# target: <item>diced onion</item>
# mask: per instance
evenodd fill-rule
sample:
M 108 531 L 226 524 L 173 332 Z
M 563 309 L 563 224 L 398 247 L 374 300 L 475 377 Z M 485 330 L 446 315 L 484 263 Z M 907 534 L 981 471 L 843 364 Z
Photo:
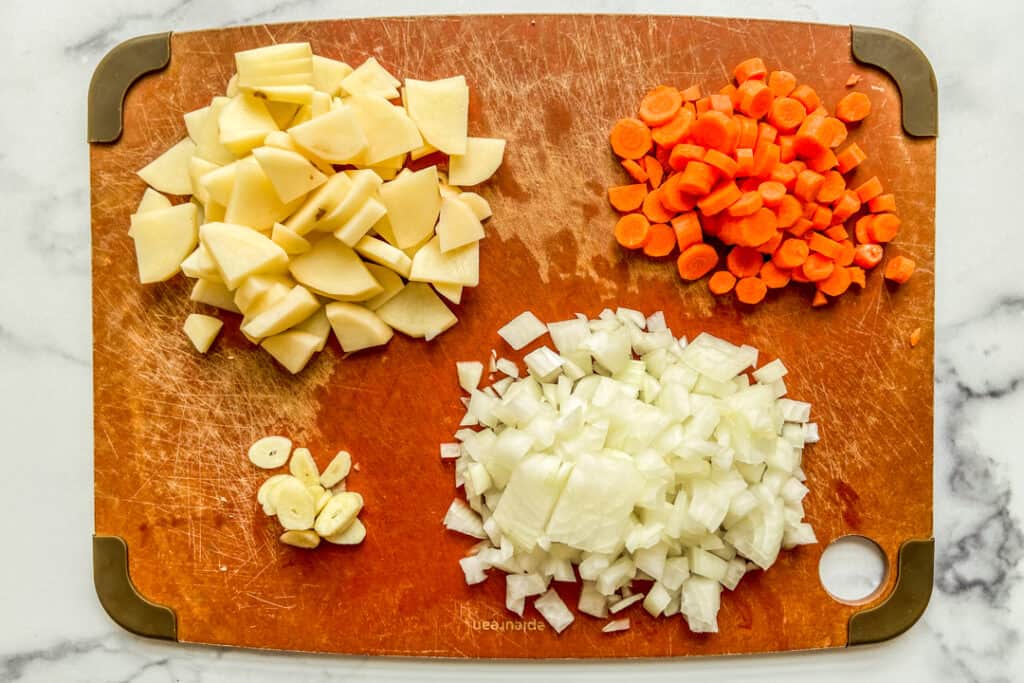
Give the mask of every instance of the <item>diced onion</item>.
M 560 633 L 574 621 L 574 616 L 559 596 L 556 591 L 552 588 L 535 600 L 534 605 L 535 607 L 556 632 Z
M 456 365 L 459 382 L 461 388 L 469 394 L 478 388 L 483 372 L 483 364 L 479 362 L 458 362 Z
M 624 618 L 622 619 L 612 620 L 602 627 L 602 632 L 606 633 L 610 633 L 628 630 L 630 627 L 630 622 L 629 618 Z
M 520 350 L 536 339 L 543 335 L 547 330 L 546 326 L 530 311 L 525 311 L 498 330 L 498 334 L 515 350 Z

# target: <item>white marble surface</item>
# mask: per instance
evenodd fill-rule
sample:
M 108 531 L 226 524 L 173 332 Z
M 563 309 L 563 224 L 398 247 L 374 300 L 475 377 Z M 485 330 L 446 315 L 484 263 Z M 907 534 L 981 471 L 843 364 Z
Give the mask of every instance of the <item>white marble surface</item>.
M 813 3 L 797 0 L 669 2 L 614 0 L 583 2 L 402 1 L 379 5 L 338 0 L 219 0 L 84 0 L 7 2 L 0 7 L 0 47 L 7 67 L 0 72 L 0 131 L 0 195 L 4 200 L 0 252 L 8 265 L 0 271 L 0 420 L 5 441 L 1 485 L 0 536 L 16 551 L 0 560 L 0 681 L 274 681 L 530 679 L 611 680 L 626 676 L 657 680 L 906 680 L 1020 681 L 1024 595 L 1021 587 L 1024 406 L 1024 287 L 1021 283 L 1019 212 L 1007 209 L 1018 199 L 1024 139 L 1019 133 L 1024 99 L 1016 89 L 1024 53 L 1017 31 L 1024 17 L 1018 2 L 894 2 L 867 0 Z M 735 15 L 885 26 L 912 37 L 930 57 L 938 77 L 941 104 L 937 217 L 938 246 L 935 525 L 938 552 L 935 590 L 925 618 L 909 633 L 885 645 L 842 652 L 717 659 L 545 665 L 291 656 L 162 644 L 131 637 L 108 620 L 95 599 L 91 583 L 92 482 L 88 203 L 85 95 L 92 69 L 105 52 L 119 41 L 138 34 L 268 21 L 329 18 L 358 15 L 504 11 L 514 6 L 517 11 L 603 11 Z

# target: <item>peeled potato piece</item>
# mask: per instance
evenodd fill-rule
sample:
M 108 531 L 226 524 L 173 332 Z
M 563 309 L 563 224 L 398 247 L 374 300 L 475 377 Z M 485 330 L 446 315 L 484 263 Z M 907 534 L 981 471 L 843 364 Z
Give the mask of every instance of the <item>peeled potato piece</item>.
M 371 196 L 363 204 L 359 209 L 334 232 L 335 237 L 350 247 L 356 248 L 363 239 L 367 239 L 365 236 L 380 219 L 386 215 L 386 209 L 383 204 Z
M 375 312 L 357 304 L 333 301 L 325 306 L 327 317 L 343 350 L 348 353 L 386 344 L 393 335 L 391 328 L 386 325 Z
M 341 89 L 351 95 L 361 94 L 378 96 L 387 99 L 393 99 L 399 96 L 397 88 L 400 82 L 378 63 L 375 58 L 371 57 L 342 79 L 340 83 Z
M 419 243 L 432 234 L 440 212 L 441 198 L 438 189 L 438 177 L 436 167 L 432 166 L 418 171 L 400 175 L 393 180 L 382 185 L 379 192 L 386 209 L 395 240 L 394 245 L 403 250 Z
M 392 269 L 373 263 L 367 263 L 366 266 L 371 275 L 379 282 L 383 289 L 379 294 L 368 300 L 361 304 L 372 311 L 377 309 L 396 295 L 405 285 L 401 277 Z
M 366 150 L 368 143 L 368 138 L 359 122 L 356 111 L 348 107 L 341 107 L 293 127 L 288 131 L 296 145 L 305 150 L 328 162 L 341 164 L 351 162 Z
M 168 280 L 179 271 L 181 264 L 197 244 L 198 208 L 190 202 L 169 208 L 154 210 L 132 216 L 129 234 L 134 241 L 140 282 L 146 284 Z
M 317 336 L 306 332 L 291 330 L 263 339 L 259 343 L 268 353 L 292 374 L 296 374 L 305 368 L 314 353 L 318 351 L 319 340 Z
M 369 170 L 362 169 L 348 172 L 343 174 L 352 181 L 339 201 L 320 221 L 315 224 L 314 229 L 326 232 L 335 232 L 343 229 L 346 223 L 356 215 L 365 206 L 372 196 L 381 186 L 381 181 L 377 175 Z M 367 213 L 356 222 L 363 224 L 368 220 L 372 219 L 374 223 L 384 215 L 381 208 L 372 204 Z M 349 229 L 353 233 L 362 225 Z
M 228 223 L 206 223 L 200 230 L 201 239 L 215 261 L 226 285 L 231 289 L 237 288 L 246 277 L 255 274 L 284 272 L 288 267 L 288 256 L 283 249 L 265 236 L 247 227 Z
M 237 156 L 243 156 L 261 144 L 267 133 L 278 130 L 277 124 L 270 114 L 264 101 L 245 93 L 240 93 L 231 99 L 221 111 L 218 119 L 220 143 Z
M 239 162 L 236 161 L 216 168 L 202 175 L 199 180 L 200 187 L 210 199 L 226 207 L 230 200 L 234 185 Z
M 456 324 L 457 319 L 436 294 L 429 285 L 411 281 L 396 296 L 375 311 L 385 323 L 409 336 L 419 338 L 436 336 Z
M 281 299 L 295 286 L 295 282 L 286 275 L 253 275 L 246 278 L 234 292 L 234 302 L 238 309 L 248 315 L 255 315 Z M 280 290 L 280 294 L 267 295 L 276 288 Z M 271 301 L 264 302 L 265 298 Z
M 412 261 L 405 253 L 382 240 L 369 236 L 365 236 L 354 245 L 356 252 L 366 260 L 389 268 L 403 277 L 409 277 L 411 271 Z
M 489 202 L 482 196 L 474 192 L 461 192 L 458 197 L 462 201 L 469 206 L 478 220 L 483 221 L 492 216 L 492 211 Z
M 467 141 L 467 148 L 464 155 L 454 155 L 450 157 L 449 168 L 449 180 L 451 184 L 461 186 L 475 185 L 483 182 L 492 176 L 502 163 L 506 141 L 501 139 L 469 137 Z
M 301 206 L 290 216 L 285 220 L 283 224 L 298 235 L 303 236 L 312 231 L 320 221 L 324 219 L 348 194 L 352 186 L 352 180 L 343 172 L 330 177 L 327 182 L 309 195 Z
M 232 100 L 228 97 L 214 97 L 204 118 L 195 141 L 196 146 L 195 154 L 211 162 L 221 164 L 229 164 L 236 159 L 235 155 L 220 142 L 219 120 L 220 116 L 227 104 Z
M 269 86 L 312 85 L 314 68 L 311 48 L 308 42 L 276 44 L 234 53 L 237 72 L 237 83 L 239 87 L 255 88 Z
M 328 178 L 317 169 L 304 157 L 298 153 L 272 147 L 261 146 L 253 150 L 253 155 L 276 192 L 281 202 L 287 203 L 305 195 L 325 182 Z
M 341 88 L 341 81 L 354 71 L 351 66 L 343 62 L 316 55 L 313 55 L 313 86 L 317 90 L 331 96 L 337 94 Z
M 427 143 L 447 154 L 465 154 L 467 145 L 468 112 L 469 94 L 464 75 L 433 81 L 424 81 L 406 78 L 403 99 L 410 117 L 416 124 Z
M 146 188 L 138 206 L 137 207 L 135 213 L 140 214 L 161 209 L 171 208 L 172 204 L 165 196 L 151 188 Z
M 347 103 L 353 109 L 358 124 L 366 136 L 367 146 L 358 159 L 360 163 L 367 166 L 372 166 L 392 157 L 406 153 L 423 145 L 423 140 L 417 128 L 403 108 L 393 105 L 384 98 L 373 95 L 357 94 L 348 98 Z
M 303 237 L 297 234 L 285 226 L 279 223 L 275 223 L 272 229 L 271 239 L 290 255 L 292 255 L 304 253 L 310 249 L 310 243 Z
M 222 320 L 206 315 L 193 313 L 187 316 L 183 328 L 186 335 L 199 353 L 206 353 L 223 326 Z
M 267 337 L 284 331 L 303 320 L 316 311 L 320 304 L 318 300 L 304 287 L 296 284 L 284 298 L 247 322 L 242 326 L 242 330 L 245 334 L 257 338 Z
M 316 351 L 319 352 L 323 350 L 331 331 L 330 323 L 326 316 L 325 309 L 321 306 L 318 310 L 311 315 L 305 320 L 291 328 L 293 330 L 307 333 L 315 336 L 318 340 Z
M 413 256 L 410 280 L 421 282 L 433 282 L 474 287 L 479 283 L 479 242 L 473 242 L 465 246 L 442 253 L 440 247 L 441 237 L 434 237 Z
M 461 298 L 464 287 L 461 285 L 455 285 L 443 283 L 432 283 L 434 288 L 439 294 L 453 303 L 457 304 L 461 303 Z
M 482 224 L 468 204 L 464 203 L 461 199 L 448 197 L 442 200 L 439 219 L 436 229 L 436 233 L 440 239 L 440 251 L 446 253 L 484 238 L 485 234 Z
M 138 171 L 138 176 L 151 187 L 158 191 L 176 195 L 186 195 L 191 193 L 192 188 L 188 164 L 189 160 L 196 151 L 196 145 L 190 138 L 185 138 L 176 144 Z
M 200 136 L 200 132 L 205 124 L 206 118 L 211 108 L 207 106 L 187 113 L 183 115 L 184 121 L 189 138 L 197 143 Z
M 258 231 L 268 231 L 272 229 L 273 224 L 289 216 L 302 204 L 305 197 L 301 196 L 286 203 L 279 199 L 272 183 L 258 163 L 253 158 L 240 161 L 235 174 L 235 179 L 225 216 L 225 222 L 246 226 Z
M 237 313 L 241 312 L 234 302 L 234 295 L 222 282 L 201 278 L 195 281 L 189 298 L 194 302 L 206 304 L 230 312 Z
M 341 301 L 364 301 L 380 293 L 383 288 L 370 274 L 361 260 L 353 250 L 332 236 L 327 236 L 314 243 L 309 251 L 293 258 L 289 266 L 292 275 L 296 280 L 312 290 L 325 296 Z

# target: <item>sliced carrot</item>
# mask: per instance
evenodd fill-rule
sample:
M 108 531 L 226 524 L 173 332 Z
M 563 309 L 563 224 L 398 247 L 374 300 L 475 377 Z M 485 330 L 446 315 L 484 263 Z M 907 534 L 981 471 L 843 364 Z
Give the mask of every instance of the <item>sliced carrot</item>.
M 763 264 L 759 273 L 759 277 L 769 289 L 780 289 L 788 285 L 791 279 L 789 270 L 779 268 L 772 260 L 768 260 Z
M 768 77 L 768 85 L 776 97 L 787 97 L 797 85 L 796 77 L 792 73 L 787 71 L 777 70 L 770 73 Z
M 669 121 L 663 125 L 657 127 L 652 130 L 652 138 L 655 143 L 663 147 L 671 147 L 681 142 L 687 136 L 690 127 L 695 117 L 689 110 L 680 108 L 674 117 Z
M 773 254 L 772 259 L 776 266 L 787 270 L 799 267 L 805 262 L 808 257 L 810 252 L 809 247 L 807 242 L 801 239 L 788 238 L 783 241 Z
M 856 143 L 852 143 L 843 150 L 837 154 L 838 168 L 841 173 L 845 174 L 866 160 L 867 156 Z
M 709 96 L 711 110 L 720 112 L 728 116 L 732 115 L 734 111 L 732 97 L 730 93 L 718 93 Z
M 618 121 L 613 128 L 610 135 L 610 142 L 614 152 L 620 157 L 628 159 L 640 159 L 650 151 L 652 145 L 651 130 L 641 121 L 634 118 L 623 118 Z
M 701 90 L 699 85 L 693 85 L 681 91 L 682 98 L 687 102 L 695 102 L 701 98 Z
M 784 163 L 788 163 L 796 159 L 795 135 L 780 135 L 777 142 L 780 147 L 780 162 Z
M 867 202 L 883 193 L 883 187 L 876 175 L 872 177 L 854 189 L 862 203 Z
M 663 168 L 669 168 L 669 160 L 671 155 L 672 149 L 667 147 L 657 146 L 655 149 L 655 158 L 661 163 Z
M 662 182 L 664 170 L 660 162 L 655 158 L 648 155 L 643 158 L 644 167 L 649 179 L 652 189 L 658 189 Z
M 679 213 L 692 210 L 696 205 L 697 197 L 680 191 L 679 186 L 682 179 L 682 174 L 672 174 L 662 185 L 659 191 L 662 205 L 671 212 L 675 213 Z
M 754 153 L 752 149 L 748 148 L 737 148 L 734 153 L 737 163 L 737 176 L 748 176 L 753 173 Z
M 676 245 L 676 237 L 672 228 L 667 225 L 661 223 L 650 225 L 648 239 L 643 248 L 644 253 L 650 257 L 663 257 L 671 254 Z
M 712 110 L 701 114 L 691 128 L 691 136 L 696 143 L 708 148 L 723 149 L 729 137 L 729 125 L 731 121 L 730 117 L 721 112 Z
M 746 191 L 739 198 L 728 207 L 729 216 L 740 217 L 750 215 L 759 210 L 764 204 L 762 196 L 759 191 Z
M 831 261 L 835 261 L 842 251 L 841 245 L 837 242 L 830 239 L 819 233 L 813 233 L 810 237 L 808 244 L 810 251 L 819 253 L 827 257 Z
M 880 245 L 874 244 L 861 244 L 856 247 L 854 262 L 856 265 L 866 270 L 872 269 L 880 263 L 883 257 L 884 251 Z
M 812 219 L 819 206 L 816 201 L 808 201 L 803 204 L 802 210 L 802 216 L 808 219 Z
M 818 282 L 824 280 L 832 273 L 835 268 L 834 262 L 829 258 L 819 253 L 811 253 L 805 262 L 800 267 L 807 279 L 813 282 Z
M 826 118 L 819 116 L 809 116 L 804 119 L 796 133 L 795 140 L 795 150 L 798 156 L 808 159 L 817 157 L 829 149 L 832 132 L 825 123 Z
M 651 223 L 667 223 L 674 215 L 664 206 L 661 200 L 662 190 L 660 189 L 649 192 L 644 199 L 642 206 L 642 212 Z
M 703 215 L 714 215 L 726 209 L 743 195 L 733 180 L 726 180 L 721 182 L 709 193 L 697 202 L 698 207 Z
M 824 306 L 828 304 L 828 300 L 824 293 L 819 290 L 816 290 L 812 301 L 812 307 L 820 307 Z
M 733 274 L 726 270 L 716 271 L 709 279 L 708 284 L 710 291 L 716 295 L 724 295 L 732 290 L 736 283 L 736 278 Z
M 756 191 L 759 185 L 763 182 L 761 179 L 754 177 L 747 177 L 738 181 L 741 191 L 745 192 Z
M 845 239 L 839 242 L 841 247 L 840 254 L 836 260 L 836 265 L 844 267 L 850 266 L 854 262 L 855 252 L 855 247 L 852 241 Z
M 890 258 L 885 267 L 884 274 L 885 279 L 901 284 L 906 282 L 911 277 L 915 270 L 916 264 L 913 260 L 900 255 Z
M 645 245 L 649 237 L 649 231 L 650 225 L 647 219 L 641 214 L 633 213 L 622 216 L 618 221 L 615 227 L 615 236 L 618 243 L 628 249 L 640 249 Z
M 833 204 L 833 221 L 844 222 L 861 208 L 861 203 L 856 193 L 851 190 L 844 190 L 839 198 Z
M 798 199 L 788 194 L 784 196 L 776 209 L 778 227 L 783 228 L 789 228 L 795 224 L 797 220 L 802 217 L 802 207 Z
M 781 231 L 776 231 L 770 239 L 761 244 L 756 246 L 757 251 L 765 255 L 770 258 L 773 253 L 777 250 L 784 238 L 784 233 Z
M 826 117 L 825 125 L 831 133 L 831 141 L 828 147 L 833 148 L 837 147 L 846 140 L 848 133 L 846 126 L 842 121 L 833 117 Z
M 733 74 L 737 82 L 741 84 L 751 79 L 764 79 L 767 75 L 767 70 L 762 59 L 758 57 L 753 57 L 743 61 L 735 67 Z
M 685 280 L 698 280 L 712 270 L 718 264 L 718 255 L 712 246 L 702 243 L 692 245 L 681 253 L 677 260 L 677 269 L 681 278 Z
M 735 286 L 735 290 L 736 298 L 742 303 L 752 305 L 759 303 L 764 299 L 767 293 L 767 288 L 764 282 L 756 277 L 747 277 L 739 279 Z
M 778 220 L 774 212 L 767 208 L 761 208 L 755 213 L 740 219 L 739 227 L 742 244 L 749 246 L 757 246 L 763 244 L 774 236 L 777 230 Z
M 802 268 L 797 268 L 793 269 L 790 273 L 791 278 L 793 282 L 802 283 L 807 283 L 811 282 L 803 273 Z
M 736 175 L 738 168 L 737 162 L 731 157 L 716 149 L 709 149 L 706 153 L 703 161 L 717 170 L 721 176 L 728 179 L 732 179 Z
M 817 156 L 807 159 L 808 168 L 820 173 L 824 173 L 837 166 L 837 160 L 834 154 L 830 149 L 827 149 Z
M 609 187 L 608 192 L 609 200 L 612 206 L 621 213 L 628 213 L 637 210 L 643 203 L 647 195 L 647 188 L 645 184 L 624 185 L 626 186 Z
M 807 168 L 807 164 L 803 161 L 799 159 L 795 159 L 787 164 L 798 174 Z
M 755 176 L 764 179 L 770 179 L 773 169 L 778 165 L 780 157 L 780 149 L 778 145 L 774 143 L 770 143 L 765 146 L 761 155 L 757 155 L 759 150 L 755 149 L 754 166 L 753 171 Z
M 742 82 L 738 89 L 737 94 L 739 101 L 738 109 L 751 118 L 759 119 L 765 116 L 772 107 L 774 96 L 769 88 L 761 79 L 751 79 Z
M 795 87 L 791 92 L 789 96 L 798 101 L 804 106 L 806 112 L 810 113 L 814 111 L 820 106 L 821 102 L 819 97 L 815 91 L 810 86 L 803 84 Z
M 683 101 L 681 93 L 675 88 L 670 86 L 659 85 L 647 93 L 642 100 L 639 109 L 639 118 L 651 127 L 664 125 L 673 119 L 682 106 Z
M 778 135 L 778 129 L 769 123 L 765 122 L 758 122 L 758 129 L 757 140 L 755 144 L 755 153 L 758 146 L 776 142 Z
M 852 281 L 850 273 L 843 267 L 835 267 L 827 278 L 817 283 L 818 289 L 827 295 L 835 297 L 839 296 L 846 292 Z
M 847 239 L 849 235 L 845 227 L 841 223 L 830 227 L 823 233 L 830 239 L 837 241 L 842 241 Z
M 815 229 L 821 230 L 826 228 L 831 224 L 832 218 L 832 211 L 827 207 L 819 205 L 810 218 Z
M 847 268 L 850 274 L 852 283 L 857 285 L 863 289 L 866 285 L 866 281 L 865 272 L 863 268 L 856 266 L 852 266 Z
M 671 224 L 674 231 L 678 248 L 682 252 L 694 244 L 703 242 L 702 230 L 700 221 L 696 213 L 692 211 L 688 211 L 678 215 L 672 219 Z
M 813 229 L 813 225 L 810 219 L 800 216 L 788 230 L 789 233 L 795 237 L 802 237 L 807 233 Z
M 872 213 L 895 212 L 896 208 L 895 198 L 894 194 L 888 193 L 890 194 L 883 194 L 873 198 L 868 203 L 869 209 Z
M 699 116 L 705 113 L 711 109 L 711 102 L 709 96 L 705 96 L 698 99 L 695 103 L 695 113 Z
M 875 214 L 868 229 L 873 242 L 882 243 L 886 243 L 890 241 L 895 237 L 899 230 L 901 222 L 897 215 L 890 213 Z
M 871 103 L 869 98 L 864 93 L 858 92 L 852 92 L 843 97 L 836 105 L 836 117 L 842 121 L 848 123 L 859 122 L 869 115 L 871 108 Z
M 824 181 L 819 189 L 816 199 L 816 201 L 823 203 L 830 203 L 834 202 L 840 198 L 846 189 L 846 184 L 845 180 L 841 174 L 835 171 L 830 170 L 824 173 Z
M 731 244 L 736 242 L 731 236 L 737 229 L 736 224 L 737 219 L 733 219 L 725 213 L 721 213 L 713 216 L 704 216 L 700 220 L 704 235 L 712 237 L 716 237 L 726 244 Z
M 798 101 L 792 98 L 786 97 L 779 97 L 772 102 L 768 117 L 768 121 L 775 126 L 781 131 L 788 132 L 796 131 L 806 116 L 806 112 L 803 105 Z
M 779 206 L 786 194 L 786 188 L 784 184 L 775 180 L 760 182 L 757 191 L 761 197 L 763 205 L 772 208 Z M 783 166 L 779 164 L 776 168 Z
M 736 118 L 740 126 L 740 132 L 737 141 L 737 148 L 749 148 L 753 149 L 757 141 L 758 129 L 758 125 L 757 121 L 747 116 L 737 115 Z
M 669 167 L 677 171 L 683 171 L 689 161 L 700 161 L 704 158 L 705 152 L 705 148 L 698 145 L 684 143 L 675 145 L 672 149 L 669 158 Z
M 818 193 L 825 180 L 824 176 L 812 170 L 804 170 L 799 173 L 796 180 L 794 190 L 794 195 L 801 200 L 808 202 L 815 201 Z
M 869 214 L 858 219 L 855 224 L 855 237 L 858 243 L 863 244 L 875 244 L 876 242 L 871 232 L 871 225 L 876 215 Z
M 642 166 L 634 160 L 630 159 L 624 159 L 621 163 L 624 168 L 631 177 L 639 183 L 646 183 L 648 179 L 648 175 Z
M 787 190 L 792 189 L 797 177 L 797 173 L 790 164 L 781 163 L 777 163 L 773 169 L 769 177 L 771 181 L 779 183 Z M 780 160 L 781 158 L 781 146 L 780 148 Z
M 763 256 L 756 249 L 749 247 L 738 246 L 732 248 L 729 252 L 726 259 L 726 264 L 729 271 L 738 278 L 749 277 L 755 275 L 759 272 L 763 262 Z
M 704 162 L 698 161 L 689 161 L 682 173 L 681 179 L 678 186 L 680 191 L 690 194 L 702 196 L 707 194 L 711 190 L 715 177 L 715 172 L 713 168 Z

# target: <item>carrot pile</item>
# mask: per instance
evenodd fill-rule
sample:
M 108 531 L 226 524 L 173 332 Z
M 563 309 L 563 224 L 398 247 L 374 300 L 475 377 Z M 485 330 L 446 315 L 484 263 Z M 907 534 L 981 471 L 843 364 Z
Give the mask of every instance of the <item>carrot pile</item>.
M 876 176 L 854 182 L 852 176 L 868 157 L 855 142 L 846 143 L 848 128 L 868 117 L 872 104 L 866 94 L 854 91 L 841 98 L 831 116 L 814 90 L 787 71 L 768 71 L 760 57 L 741 62 L 734 70 L 735 81 L 714 94 L 702 95 L 698 85 L 683 90 L 660 84 L 642 99 L 637 117 L 619 119 L 610 133 L 610 145 L 634 183 L 608 189 L 609 203 L 622 214 L 614 230 L 620 246 L 657 258 L 677 253 L 677 269 L 682 280 L 698 280 L 711 273 L 708 286 L 716 296 L 733 292 L 740 302 L 753 305 L 763 300 L 769 289 L 782 289 L 792 282 L 813 284 L 813 306 L 821 306 L 855 286 L 864 288 L 866 274 L 884 259 L 884 245 L 895 239 L 900 227 L 895 200 Z M 897 255 L 885 262 L 884 277 L 896 283 L 905 283 L 914 272 L 914 260 Z M 705 239 L 711 237 L 725 249 L 724 269 L 718 249 Z

